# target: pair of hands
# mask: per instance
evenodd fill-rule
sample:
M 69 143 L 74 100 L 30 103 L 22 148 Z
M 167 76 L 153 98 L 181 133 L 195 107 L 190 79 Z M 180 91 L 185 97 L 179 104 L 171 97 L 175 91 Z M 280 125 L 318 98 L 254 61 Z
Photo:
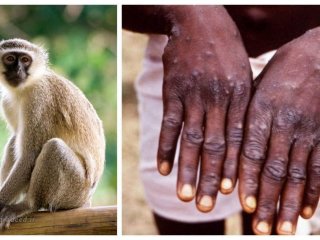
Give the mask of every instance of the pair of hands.
M 166 175 L 170 173 L 173 163 L 178 139 L 181 132 L 177 189 L 177 196 L 184 201 L 190 201 L 195 197 L 198 210 L 205 212 L 212 210 L 218 191 L 227 194 L 232 192 L 236 184 L 239 172 L 239 196 L 243 209 L 250 213 L 254 212 L 253 229 L 256 234 L 270 234 L 273 221 L 277 215 L 277 233 L 282 234 L 291 234 L 295 232 L 298 216 L 309 218 L 313 215 L 319 200 L 320 192 L 320 52 L 320 28 L 311 30 L 299 38 L 281 47 L 252 86 L 251 72 L 247 54 L 236 26 L 222 7 L 212 8 L 195 8 L 188 13 L 188 17 L 175 17 L 169 40 L 163 55 L 164 73 L 163 98 L 164 104 L 164 113 L 158 149 L 158 168 L 161 174 Z M 197 175 L 200 164 L 199 182 L 196 187 Z M 277 210 L 278 199 L 281 207 Z

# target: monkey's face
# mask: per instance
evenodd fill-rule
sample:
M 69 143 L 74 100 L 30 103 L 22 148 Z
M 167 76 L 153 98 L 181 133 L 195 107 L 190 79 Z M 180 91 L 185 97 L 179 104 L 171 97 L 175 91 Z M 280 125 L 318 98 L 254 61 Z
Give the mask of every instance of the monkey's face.
M 6 88 L 12 90 L 22 90 L 27 88 L 25 87 L 32 85 L 43 78 L 44 75 L 47 70 L 48 58 L 47 52 L 41 47 L 22 39 L 11 39 L 7 40 L 0 41 L 0 83 Z
M 29 75 L 28 71 L 32 63 L 32 57 L 28 54 L 24 52 L 12 51 L 14 52 L 8 52 L 3 55 L 1 60 L 3 65 L 4 69 L 3 73 L 8 84 L 12 86 L 12 87 L 16 87 L 20 84 L 25 82 L 27 79 Z

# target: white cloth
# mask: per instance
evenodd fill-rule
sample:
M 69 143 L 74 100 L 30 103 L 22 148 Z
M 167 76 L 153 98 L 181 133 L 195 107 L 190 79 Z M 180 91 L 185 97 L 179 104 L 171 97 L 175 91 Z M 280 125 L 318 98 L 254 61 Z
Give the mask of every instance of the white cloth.
M 162 54 L 167 41 L 167 37 L 162 35 L 150 35 L 143 63 L 143 69 L 136 82 L 136 87 L 139 104 L 140 126 L 140 173 L 144 188 L 147 201 L 152 210 L 162 216 L 176 221 L 193 222 L 205 222 L 223 219 L 241 210 L 237 188 L 229 195 L 218 194 L 218 196 L 215 207 L 210 213 L 203 213 L 197 210 L 194 201 L 187 203 L 181 201 L 177 198 L 176 193 L 177 163 L 177 155 L 174 163 L 173 170 L 170 175 L 165 177 L 160 175 L 157 170 L 156 157 L 161 123 L 163 111 L 162 98 L 163 67 L 162 64 Z M 259 73 L 274 53 L 274 51 L 266 54 L 256 59 L 250 59 L 251 64 L 253 69 L 254 77 Z

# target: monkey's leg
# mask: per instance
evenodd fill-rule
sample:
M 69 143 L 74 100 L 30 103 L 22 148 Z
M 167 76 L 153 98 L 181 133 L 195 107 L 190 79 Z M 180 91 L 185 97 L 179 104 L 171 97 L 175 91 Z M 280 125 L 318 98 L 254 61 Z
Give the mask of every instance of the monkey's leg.
M 31 177 L 30 186 L 27 193 L 27 200 L 31 207 L 35 209 L 46 208 L 51 210 L 60 209 L 69 209 L 83 206 L 88 200 L 90 188 L 89 182 L 87 179 L 86 172 L 83 160 L 76 155 L 70 147 L 62 140 L 58 138 L 53 138 L 46 143 L 36 161 L 36 163 Z
M 9 140 L 5 147 L 4 154 L 1 164 L 0 177 L 0 186 L 1 186 L 7 177 L 11 169 L 14 164 L 14 148 L 16 136 L 12 136 Z
M 23 202 L 18 204 L 5 206 L 3 210 L 0 213 L 0 217 L 2 220 L 1 226 L 8 227 L 11 221 L 26 214 L 39 210 L 40 208 L 44 208 L 52 210 L 61 209 L 69 209 L 84 206 L 89 200 L 89 193 L 91 189 L 86 177 L 86 172 L 81 159 L 71 150 L 63 140 L 57 138 L 53 138 L 44 145 L 42 150 L 35 162 L 35 166 L 32 173 L 29 187 L 26 198 Z

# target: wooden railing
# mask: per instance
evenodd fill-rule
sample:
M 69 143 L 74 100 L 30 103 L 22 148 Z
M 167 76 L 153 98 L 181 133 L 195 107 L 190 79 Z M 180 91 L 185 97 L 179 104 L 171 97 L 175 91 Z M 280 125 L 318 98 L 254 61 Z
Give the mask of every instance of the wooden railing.
M 99 207 L 81 208 L 63 211 L 58 211 L 53 213 L 47 212 L 37 212 L 21 218 L 11 224 L 8 230 L 0 231 L 0 235 L 27 235 L 31 234 L 34 235 L 38 234 L 53 235 L 59 234 L 64 235 L 86 235 L 90 234 L 97 235 L 113 235 L 117 234 L 117 210 L 115 206 L 111 206 L 109 207 Z

